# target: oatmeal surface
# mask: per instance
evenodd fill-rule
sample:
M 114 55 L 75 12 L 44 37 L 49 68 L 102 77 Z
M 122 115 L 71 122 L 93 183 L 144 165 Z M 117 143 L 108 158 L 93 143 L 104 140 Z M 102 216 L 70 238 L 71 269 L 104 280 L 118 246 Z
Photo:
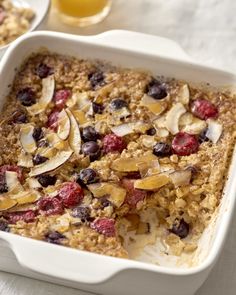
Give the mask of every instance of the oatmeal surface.
M 197 247 L 197 240 L 210 221 L 220 202 L 235 141 L 236 101 L 230 93 L 193 86 L 183 81 L 154 77 L 150 73 L 127 69 L 121 69 L 98 62 L 78 59 L 45 52 L 31 56 L 22 66 L 16 76 L 1 116 L 0 135 L 0 229 L 24 236 L 56 244 L 118 257 L 132 257 L 128 250 L 129 245 L 141 239 L 144 245 L 154 242 L 158 230 L 162 240 L 168 247 L 169 254 L 176 255 L 195 251 Z

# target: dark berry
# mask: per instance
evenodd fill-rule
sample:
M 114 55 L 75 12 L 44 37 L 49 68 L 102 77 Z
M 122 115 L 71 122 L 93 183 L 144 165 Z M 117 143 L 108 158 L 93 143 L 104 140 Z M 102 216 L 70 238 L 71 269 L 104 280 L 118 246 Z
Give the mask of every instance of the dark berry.
M 89 80 L 93 89 L 95 89 L 97 86 L 101 86 L 105 84 L 104 82 L 104 78 L 105 78 L 103 73 L 100 71 L 96 71 L 98 72 L 91 73 L 88 77 Z
M 18 100 L 23 104 L 21 105 L 27 106 L 27 107 L 32 105 L 36 103 L 36 99 L 34 91 L 31 88 L 27 87 L 23 89 L 18 92 L 16 96 Z
M 36 154 L 33 158 L 33 163 L 34 165 L 38 165 L 43 163 L 47 161 L 49 159 L 46 157 L 42 156 L 38 154 Z
M 193 114 L 197 117 L 203 120 L 207 120 L 209 118 L 213 118 L 217 117 L 218 114 L 218 110 L 215 105 L 210 102 L 210 101 L 203 99 L 196 99 L 192 104 L 191 109 Z
M 99 199 L 101 206 L 102 210 L 103 209 L 109 206 L 112 206 L 112 203 L 108 200 L 106 196 L 105 196 L 101 198 L 99 198 Z
M 0 221 L 0 231 L 3 231 L 8 232 L 10 230 L 8 224 L 8 222 L 2 219 Z
M 91 211 L 89 207 L 87 207 L 83 206 L 85 207 L 80 206 L 82 207 L 77 207 L 73 209 L 71 215 L 76 218 L 80 218 L 82 222 L 85 222 L 90 220 L 90 215 Z
M 18 173 L 17 174 L 18 179 L 21 183 L 22 182 L 24 178 L 23 175 L 22 169 L 16 165 L 4 165 L 0 167 L 0 175 L 3 175 L 5 180 L 5 175 L 6 171 L 10 171 Z
M 57 244 L 59 245 L 60 244 L 62 239 L 65 239 L 65 236 L 62 234 L 56 231 L 52 231 L 52 232 L 47 233 L 45 236 L 46 241 L 50 243 Z
M 41 79 L 45 78 L 53 73 L 52 68 L 43 63 L 41 63 L 41 65 L 40 63 L 36 69 L 36 73 Z
M 94 102 L 92 104 L 93 112 L 96 114 L 102 114 L 104 109 L 105 108 L 101 105 L 103 104 L 99 104 Z
M 97 143 L 93 141 L 91 141 L 84 143 L 82 146 L 82 151 L 84 155 L 89 156 L 91 161 L 95 161 L 96 160 L 100 157 L 101 153 L 100 147 Z
M 96 230 L 97 232 L 106 236 L 109 237 L 115 236 L 116 232 L 115 227 L 115 221 L 114 219 L 106 218 L 105 217 L 103 218 L 98 219 L 91 223 L 91 228 Z
M 40 184 L 44 187 L 46 187 L 50 185 L 55 185 L 57 178 L 56 180 L 56 176 L 51 176 L 47 174 L 43 175 L 38 176 L 38 178 L 37 178 Z
M 6 182 L 5 174 L 0 174 L 0 194 L 8 192 L 8 188 Z
M 170 230 L 170 232 L 171 232 L 178 236 L 182 239 L 188 236 L 189 232 L 189 224 L 184 221 L 184 219 L 179 220 L 181 221 L 176 220 L 176 222 L 175 222 Z
M 155 99 L 159 100 L 165 98 L 167 95 L 167 90 L 165 84 L 161 83 L 158 81 L 154 79 L 148 84 L 147 89 L 147 94 Z
M 61 199 L 64 206 L 64 207 L 69 208 L 73 207 L 77 205 L 82 201 L 84 196 L 83 191 L 80 185 L 75 182 L 67 182 L 63 184 L 58 193 L 58 195 Z
M 105 136 L 103 140 L 103 149 L 105 153 L 114 152 L 122 152 L 122 151 L 126 146 L 126 145 L 122 137 L 120 137 L 114 134 L 109 134 Z
M 174 153 L 180 156 L 187 156 L 189 155 L 197 152 L 199 148 L 199 143 L 195 135 L 192 135 L 185 132 L 178 132 L 180 133 L 176 134 L 172 142 L 172 148 Z
M 130 207 L 135 208 L 139 202 L 143 201 L 147 195 L 147 194 L 145 191 L 137 189 L 134 188 L 134 185 L 135 179 L 129 179 L 126 178 L 122 179 L 122 186 L 126 189 L 127 193 L 125 201 Z
M 83 128 L 81 136 L 82 136 L 82 140 L 85 142 L 91 141 L 95 141 L 99 138 L 99 134 L 98 133 L 95 129 L 95 128 L 91 126 L 86 126 L 88 127 Z
M 36 216 L 36 212 L 32 210 L 26 210 L 28 211 L 11 212 L 7 213 L 6 217 L 9 222 L 9 223 L 14 224 L 18 222 L 19 221 L 23 221 L 27 223 L 32 222 L 34 221 Z
M 114 110 L 118 110 L 123 108 L 127 108 L 128 107 L 128 103 L 124 100 L 119 98 L 115 99 L 113 99 L 110 104 L 111 109 Z
M 64 89 L 56 91 L 54 95 L 53 100 L 55 103 L 56 108 L 60 110 L 62 110 L 66 105 L 67 100 L 68 100 L 71 95 L 71 91 L 67 89 Z
M 58 127 L 58 117 L 60 112 L 54 109 L 50 114 L 48 118 L 47 125 L 47 127 L 56 132 Z
M 163 157 L 170 156 L 172 153 L 172 149 L 170 145 L 166 143 L 162 142 L 158 142 L 160 143 L 156 143 L 153 148 L 153 154 L 159 157 Z
M 82 183 L 86 185 L 88 184 L 95 183 L 99 181 L 99 177 L 97 171 L 91 168 L 86 168 L 82 170 L 81 170 L 79 175 L 79 179 Z
M 43 138 L 43 132 L 41 127 L 35 127 L 33 131 L 33 134 L 32 135 L 34 139 L 36 142 Z
M 199 134 L 198 139 L 199 143 L 201 143 L 209 141 L 209 139 L 206 135 L 207 131 L 207 128 L 205 129 Z
M 18 124 L 27 123 L 28 121 L 26 114 L 22 111 L 18 110 L 20 111 L 16 111 L 13 113 L 12 120 L 13 123 Z
M 148 129 L 146 132 L 147 135 L 154 136 L 156 134 L 156 130 L 153 126 L 152 128 Z
M 63 213 L 63 207 L 62 202 L 59 198 L 55 197 L 51 198 L 52 197 L 44 197 L 39 200 L 38 203 L 37 202 L 41 214 L 48 216 L 50 215 L 61 214 Z
M 40 140 L 37 145 L 39 147 L 48 147 L 49 145 L 48 141 L 44 139 L 42 140 Z

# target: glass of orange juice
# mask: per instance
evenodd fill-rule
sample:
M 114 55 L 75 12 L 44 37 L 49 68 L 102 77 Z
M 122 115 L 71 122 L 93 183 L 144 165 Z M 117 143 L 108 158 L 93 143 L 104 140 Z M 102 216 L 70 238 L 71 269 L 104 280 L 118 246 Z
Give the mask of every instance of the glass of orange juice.
M 63 22 L 68 24 L 80 26 L 85 26 L 97 23 L 103 20 L 108 14 L 111 8 L 112 0 L 54 0 L 56 7 L 61 18 Z

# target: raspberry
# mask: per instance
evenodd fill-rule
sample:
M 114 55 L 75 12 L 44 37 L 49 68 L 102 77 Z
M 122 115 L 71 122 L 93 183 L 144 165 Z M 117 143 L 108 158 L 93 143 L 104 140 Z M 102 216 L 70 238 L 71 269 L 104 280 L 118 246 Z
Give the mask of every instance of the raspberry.
M 55 103 L 56 108 L 60 110 L 61 110 L 65 107 L 66 103 L 66 102 L 71 95 L 71 91 L 67 89 L 61 89 L 63 90 L 58 90 L 54 95 L 53 100 Z
M 104 149 L 105 153 L 114 152 L 122 152 L 122 151 L 125 147 L 125 143 L 122 137 L 120 137 L 114 134 L 109 134 L 105 136 L 103 140 L 103 151 Z
M 75 206 L 79 204 L 82 200 L 84 196 L 83 193 L 83 191 L 79 184 L 78 184 L 75 182 L 67 182 L 63 184 L 59 191 L 58 195 L 61 199 L 63 204 L 66 208 L 70 208 Z
M 96 230 L 97 232 L 106 236 L 109 237 L 115 236 L 116 232 L 115 227 L 115 220 L 113 219 L 105 218 L 101 218 L 96 220 L 92 223 L 91 224 L 91 228 Z
M 15 165 L 4 165 L 0 167 L 0 175 L 4 176 L 5 178 L 5 172 L 8 171 L 16 172 L 17 174 L 18 179 L 21 183 L 22 182 L 24 178 L 23 176 L 22 169 L 19 167 Z
M 199 147 L 199 144 L 197 139 L 196 136 L 183 132 L 178 132 L 180 133 L 176 134 L 172 142 L 172 148 L 175 154 L 179 155 L 180 156 L 187 156 L 189 155 L 197 152 Z
M 215 105 L 214 106 L 211 102 L 204 99 L 196 99 L 192 104 L 191 109 L 193 114 L 197 117 L 201 119 L 206 120 L 209 118 L 214 118 L 218 115 L 218 111 Z
M 55 197 L 51 198 L 52 197 L 44 197 L 46 198 L 41 198 L 38 202 L 38 206 L 41 214 L 49 216 L 49 215 L 62 214 L 63 212 L 63 207 L 62 202 L 59 198 Z
M 53 110 L 50 114 L 48 118 L 47 125 L 47 127 L 51 129 L 56 132 L 58 127 L 58 119 L 59 111 L 55 110 Z
M 12 212 L 7 214 L 6 218 L 8 219 L 9 223 L 14 224 L 18 222 L 19 221 L 23 221 L 27 223 L 32 222 L 34 221 L 36 216 L 36 212 L 32 210 L 28 210 L 26 211 Z
M 124 178 L 122 181 L 123 188 L 124 187 L 127 191 L 127 193 L 125 202 L 131 207 L 135 208 L 138 202 L 143 201 L 145 198 L 147 194 L 145 191 L 137 189 L 134 188 L 134 183 L 135 179 L 130 179 Z

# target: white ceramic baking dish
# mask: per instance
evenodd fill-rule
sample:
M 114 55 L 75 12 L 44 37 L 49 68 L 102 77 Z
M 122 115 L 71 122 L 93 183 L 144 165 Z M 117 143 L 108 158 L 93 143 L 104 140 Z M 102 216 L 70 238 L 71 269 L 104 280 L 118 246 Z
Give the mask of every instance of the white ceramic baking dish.
M 85 290 L 96 293 L 118 295 L 122 294 L 137 295 L 150 295 L 154 294 L 165 295 L 193 295 L 207 277 L 215 262 L 222 248 L 234 209 L 236 185 L 234 179 L 236 175 L 236 157 L 234 156 L 220 207 L 216 215 L 200 240 L 197 252 L 192 257 L 185 257 L 185 262 L 181 258 L 165 257 L 160 253 L 160 249 L 155 245 L 149 248 L 146 254 L 140 256 L 137 261 L 109 257 L 58 246 L 22 237 L 0 231 L 0 269 Z M 110 31 L 97 36 L 85 37 L 48 32 L 36 32 L 20 37 L 7 51 L 0 64 L 0 101 L 2 106 L 5 96 L 9 90 L 9 86 L 13 80 L 16 70 L 27 56 L 43 47 L 54 52 L 86 58 L 97 58 L 111 62 L 116 65 L 150 70 L 154 73 L 198 83 L 205 81 L 210 83 L 214 86 L 236 85 L 236 77 L 232 74 L 204 66 L 192 61 L 177 44 L 170 40 L 158 37 L 131 32 L 119 31 Z M 192 264 L 184 263 L 189 260 Z M 156 263 L 148 263 L 149 260 Z

